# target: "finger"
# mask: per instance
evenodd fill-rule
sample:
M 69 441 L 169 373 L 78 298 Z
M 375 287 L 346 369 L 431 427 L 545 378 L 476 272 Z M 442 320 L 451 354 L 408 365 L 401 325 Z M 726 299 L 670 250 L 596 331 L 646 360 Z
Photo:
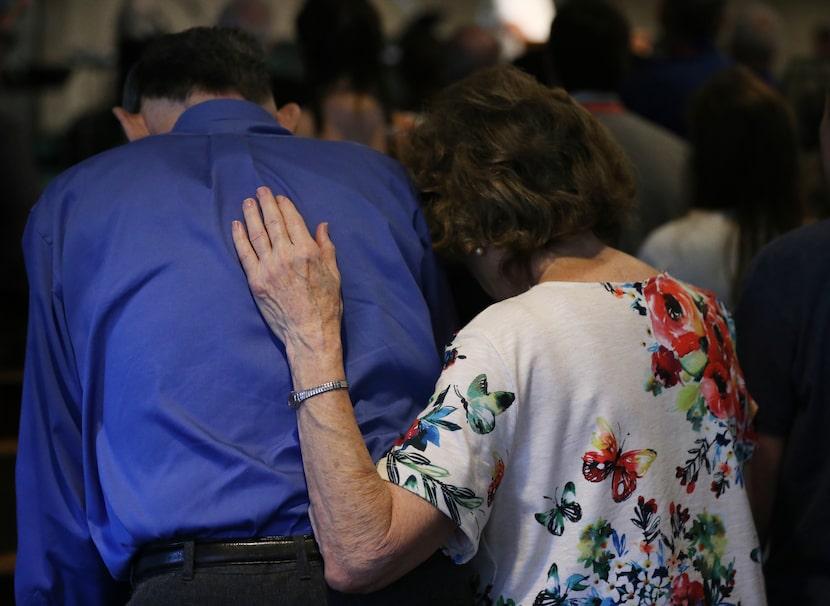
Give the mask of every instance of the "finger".
M 247 231 L 247 236 L 251 245 L 259 258 L 271 251 L 271 240 L 264 226 L 262 217 L 256 201 L 252 198 L 248 198 L 243 201 L 243 214 Z
M 331 272 L 335 276 L 339 279 L 339 271 L 337 265 L 335 247 L 329 236 L 328 229 L 328 223 L 321 223 L 317 228 L 315 236 L 315 240 L 321 251 L 324 262 Z
M 270 188 L 262 186 L 257 189 L 257 196 L 262 213 L 263 220 L 272 245 L 275 246 L 281 243 L 291 242 L 290 237 L 286 229 L 284 218 Z
M 287 234 L 293 244 L 306 244 L 311 242 L 311 235 L 303 218 L 291 200 L 285 196 L 279 195 L 277 199 L 287 233 Z
M 254 250 L 251 245 L 248 235 L 242 222 L 237 220 L 232 222 L 232 237 L 237 254 L 246 276 L 256 275 L 259 260 Z

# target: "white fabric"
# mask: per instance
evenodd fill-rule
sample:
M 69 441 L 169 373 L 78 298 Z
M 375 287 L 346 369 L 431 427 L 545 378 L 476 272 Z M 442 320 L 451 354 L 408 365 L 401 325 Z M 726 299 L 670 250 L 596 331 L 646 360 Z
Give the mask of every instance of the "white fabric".
M 732 294 L 732 282 L 737 266 L 737 223 L 722 212 L 693 209 L 682 217 L 664 224 L 648 235 L 637 255 L 642 260 L 680 279 L 711 291 L 731 309 L 735 306 Z
M 562 603 L 559 598 L 611 597 L 623 604 L 667 604 L 701 589 L 704 578 L 680 553 L 713 554 L 681 537 L 674 555 L 658 534 L 673 537 L 670 502 L 688 509 L 687 532 L 699 515 L 720 516 L 726 530 L 725 537 L 715 533 L 711 542 L 723 550 L 719 560 L 724 566 L 734 560 L 735 592 L 722 603 L 764 605 L 760 565 L 749 558 L 757 542 L 738 462 L 752 451 L 744 433 L 748 402 L 742 401 L 737 429 L 734 415 L 722 420 L 705 408 L 698 432 L 686 411 L 695 395 L 707 393 L 693 374 L 702 375 L 700 351 L 681 358 L 689 370 L 674 374 L 682 380 L 673 386 L 654 384 L 653 363 L 668 333 L 651 327 L 660 303 L 680 299 L 685 314 L 692 300 L 712 314 L 719 312 L 715 302 L 662 274 L 658 294 L 643 298 L 643 285 L 544 282 L 524 294 L 489 307 L 458 334 L 446 353 L 444 370 L 429 405 L 395 449 L 377 464 L 381 475 L 427 499 L 459 523 L 459 531 L 445 549 L 458 562 L 474 559 L 480 593 L 504 604 Z M 589 481 L 584 470 L 586 452 L 603 452 L 603 444 L 591 438 L 600 434 L 604 418 L 623 452 L 639 450 L 643 466 L 655 454 L 627 500 L 613 500 L 614 473 L 600 481 Z M 696 484 L 691 491 L 676 476 L 677 467 L 683 467 L 702 438 L 711 446 Z M 704 349 L 716 340 L 699 341 L 700 325 L 688 314 L 671 327 L 672 343 L 682 344 L 690 330 Z M 657 509 L 648 526 L 654 526 L 649 544 L 634 523 L 639 498 L 641 509 L 653 498 Z M 717 499 L 710 489 L 714 474 L 729 467 L 729 487 Z M 574 505 L 564 500 L 567 482 L 574 482 L 573 501 L 581 506 L 581 518 L 574 516 Z M 554 534 L 557 502 L 575 519 L 562 516 L 561 535 Z M 598 542 L 580 541 L 590 533 L 592 523 L 595 534 L 608 534 Z M 729 334 L 719 351 L 731 356 Z M 717 434 L 730 438 L 729 444 L 716 447 Z M 729 320 L 718 314 L 721 332 Z M 742 389 L 742 382 L 733 374 L 733 387 Z M 718 356 L 709 348 L 708 360 Z M 486 375 L 486 389 L 478 377 Z

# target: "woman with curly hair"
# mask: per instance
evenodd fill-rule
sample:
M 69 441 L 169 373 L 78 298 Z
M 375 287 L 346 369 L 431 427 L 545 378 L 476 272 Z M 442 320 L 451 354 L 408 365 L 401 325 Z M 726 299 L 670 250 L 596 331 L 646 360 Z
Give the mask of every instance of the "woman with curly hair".
M 478 604 L 633 604 L 764 603 L 760 565 L 750 557 L 757 543 L 741 471 L 754 446 L 749 430 L 752 408 L 735 355 L 730 315 L 715 298 L 609 246 L 630 208 L 635 183 L 625 157 L 600 124 L 563 91 L 548 89 L 514 68 L 503 66 L 477 72 L 439 94 L 415 132 L 408 162 L 438 249 L 463 260 L 495 302 L 471 321 L 446 349 L 443 371 L 424 410 L 380 461 L 371 461 L 354 420 L 342 354 L 340 277 L 327 223 L 319 226 L 313 238 L 290 200 L 262 188 L 242 205 L 245 222 L 234 222 L 233 239 L 254 296 L 272 330 L 285 342 L 296 390 L 289 400 L 296 409 L 314 528 L 324 556 L 327 581 L 340 590 L 363 592 L 386 585 L 441 547 L 458 563 L 470 562 Z

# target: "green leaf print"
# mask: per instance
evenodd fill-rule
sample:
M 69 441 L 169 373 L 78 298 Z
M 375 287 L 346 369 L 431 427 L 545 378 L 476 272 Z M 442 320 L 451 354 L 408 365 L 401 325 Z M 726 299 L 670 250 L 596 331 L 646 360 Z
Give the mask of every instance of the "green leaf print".
M 580 538 L 580 555 L 577 561 L 584 564 L 585 568 L 592 568 L 594 573 L 603 580 L 607 581 L 610 568 L 610 563 L 615 557 L 612 552 L 607 549 L 608 542 L 613 533 L 613 529 L 609 523 L 600 517 L 595 524 L 590 524 L 583 529 Z
M 723 521 L 719 516 L 710 514 L 705 511 L 697 515 L 686 535 L 689 542 L 688 555 L 693 559 L 705 566 L 702 570 L 714 572 L 719 563 L 727 547 L 726 530 Z
M 683 370 L 693 377 L 700 377 L 708 362 L 708 358 L 705 352 L 699 349 L 691 352 L 679 359 Z
M 407 452 L 399 450 L 392 453 L 394 460 L 412 469 L 425 476 L 436 478 L 444 478 L 450 475 L 447 469 L 436 465 L 432 464 L 428 458 L 416 452 Z
M 700 385 L 696 383 L 683 386 L 678 393 L 676 404 L 676 410 L 680 412 L 688 413 L 697 402 L 700 394 Z
M 686 413 L 686 418 L 692 425 L 693 431 L 700 432 L 703 421 L 709 414 L 709 410 L 703 397 L 700 394 L 697 399 L 695 399 L 690 409 Z
M 477 509 L 483 504 L 484 499 L 475 495 L 472 489 L 445 483 L 438 479 L 450 476 L 446 469 L 432 464 L 426 456 L 416 452 L 393 451 L 387 462 L 389 479 L 401 477 L 396 463 L 400 463 L 418 472 L 422 480 L 422 491 L 419 487 L 419 483 L 416 475 L 409 475 L 404 483 L 404 487 L 413 492 L 422 496 L 432 504 L 438 508 L 438 492 L 440 491 L 449 514 L 456 523 L 460 523 L 459 506 L 469 510 Z

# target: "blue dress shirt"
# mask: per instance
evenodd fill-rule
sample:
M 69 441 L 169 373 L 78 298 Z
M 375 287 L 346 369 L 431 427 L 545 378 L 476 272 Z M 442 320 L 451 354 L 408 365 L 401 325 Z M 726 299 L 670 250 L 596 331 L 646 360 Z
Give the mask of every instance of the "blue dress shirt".
M 169 134 L 148 137 L 93 157 L 52 181 L 31 213 L 23 241 L 30 284 L 30 315 L 17 469 L 19 547 L 16 568 L 17 604 L 112 604 L 123 598 L 132 555 L 145 543 L 177 537 L 246 537 L 311 533 L 295 415 L 286 403 L 292 385 L 283 347 L 258 312 L 232 244 L 231 221 L 242 217 L 241 203 L 262 184 L 293 199 L 311 228 L 328 220 L 342 275 L 346 372 L 357 418 L 373 457 L 377 460 L 425 405 L 440 369 L 439 349 L 455 326 L 444 279 L 431 251 L 428 231 L 405 171 L 393 159 L 357 144 L 292 137 L 260 106 L 239 100 L 212 100 L 187 109 Z

